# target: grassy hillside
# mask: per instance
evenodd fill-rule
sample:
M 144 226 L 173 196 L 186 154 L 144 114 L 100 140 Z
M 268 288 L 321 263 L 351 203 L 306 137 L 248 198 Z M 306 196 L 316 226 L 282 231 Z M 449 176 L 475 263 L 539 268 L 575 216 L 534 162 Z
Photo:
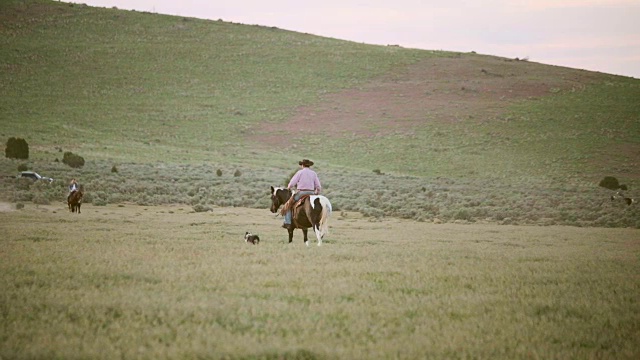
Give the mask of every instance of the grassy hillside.
M 421 52 L 372 47 L 264 27 L 259 27 L 57 3 L 45 1 L 21 1 L 3 5 L 2 56 L 3 67 L 2 108 L 6 110 L 0 132 L 33 137 L 31 143 L 75 149 L 92 157 L 144 162 L 210 160 L 238 152 L 245 153 L 244 131 L 252 125 L 267 121 L 282 122 L 296 106 L 314 101 L 323 93 L 357 85 L 396 66 L 403 66 L 427 55 Z
M 328 191 L 339 207 L 375 216 L 398 216 L 422 220 L 467 221 L 515 219 L 520 222 L 567 223 L 575 225 L 639 226 L 637 210 L 603 202 L 611 194 L 596 186 L 603 176 L 616 176 L 634 191 L 640 184 L 640 80 L 477 54 L 430 51 L 360 44 L 271 28 L 84 6 L 41 0 L 1 0 L 0 13 L 0 140 L 14 136 L 25 138 L 32 149 L 28 167 L 66 182 L 71 176 L 79 176 L 99 202 L 131 201 L 146 204 L 176 202 L 204 205 L 265 206 L 264 190 L 271 184 L 283 182 L 301 157 L 314 158 Z M 3 198 L 15 201 L 59 201 L 65 189 L 61 181 L 46 189 L 3 181 Z M 87 166 L 75 171 L 59 163 L 63 151 L 72 151 L 87 158 Z M 1 174 L 14 175 L 22 162 L 1 159 Z M 225 171 L 221 178 L 216 175 L 217 168 Z M 239 169 L 243 176 L 230 176 Z M 109 172 L 115 164 L 121 171 Z

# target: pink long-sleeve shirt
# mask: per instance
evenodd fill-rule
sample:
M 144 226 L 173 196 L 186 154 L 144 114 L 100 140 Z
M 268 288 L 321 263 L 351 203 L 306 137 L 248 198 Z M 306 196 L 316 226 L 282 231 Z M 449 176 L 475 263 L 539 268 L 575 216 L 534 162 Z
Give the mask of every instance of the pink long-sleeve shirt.
M 316 172 L 307 167 L 305 167 L 295 173 L 288 185 L 288 188 L 292 188 L 294 185 L 299 190 L 315 190 L 319 193 L 321 189 L 321 185 L 318 177 Z

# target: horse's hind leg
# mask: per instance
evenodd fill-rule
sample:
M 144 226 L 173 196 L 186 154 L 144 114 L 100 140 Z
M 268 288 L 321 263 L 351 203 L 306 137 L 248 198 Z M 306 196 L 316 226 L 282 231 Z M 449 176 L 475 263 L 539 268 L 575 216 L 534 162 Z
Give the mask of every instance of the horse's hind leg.
M 320 230 L 320 225 L 318 224 L 313 224 L 313 229 L 317 239 L 317 245 L 320 246 L 322 245 L 322 238 Z
M 309 246 L 308 241 L 308 230 L 307 228 L 303 228 L 302 230 L 304 238 L 304 242 L 306 246 Z

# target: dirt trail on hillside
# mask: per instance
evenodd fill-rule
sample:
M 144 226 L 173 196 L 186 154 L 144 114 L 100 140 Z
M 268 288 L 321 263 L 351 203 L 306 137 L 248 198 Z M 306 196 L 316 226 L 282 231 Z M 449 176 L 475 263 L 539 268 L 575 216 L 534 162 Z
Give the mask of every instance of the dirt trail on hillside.
M 285 147 L 291 143 L 290 137 L 282 136 L 284 132 L 294 136 L 303 133 L 320 133 L 331 137 L 350 136 L 367 136 L 396 133 L 410 133 L 412 129 L 425 122 L 437 122 L 450 123 L 464 121 L 480 122 L 496 118 L 515 101 L 538 98 L 562 90 L 580 89 L 595 79 L 597 74 L 581 70 L 537 64 L 526 61 L 471 54 L 463 54 L 456 57 L 442 58 L 430 58 L 405 68 L 395 70 L 356 89 L 350 89 L 325 96 L 319 103 L 298 108 L 294 116 L 284 123 L 277 125 L 278 133 L 274 132 L 273 124 L 260 125 L 253 136 L 255 140 L 276 147 Z

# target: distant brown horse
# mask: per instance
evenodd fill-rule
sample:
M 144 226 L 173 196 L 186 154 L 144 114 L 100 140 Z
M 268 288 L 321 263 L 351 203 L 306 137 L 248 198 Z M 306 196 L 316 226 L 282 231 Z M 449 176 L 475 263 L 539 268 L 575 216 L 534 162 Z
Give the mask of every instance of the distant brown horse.
M 78 214 L 80 214 L 80 210 L 82 202 L 83 196 L 83 190 L 78 190 L 71 193 L 68 198 L 68 206 L 70 211 L 75 213 L 77 211 Z

